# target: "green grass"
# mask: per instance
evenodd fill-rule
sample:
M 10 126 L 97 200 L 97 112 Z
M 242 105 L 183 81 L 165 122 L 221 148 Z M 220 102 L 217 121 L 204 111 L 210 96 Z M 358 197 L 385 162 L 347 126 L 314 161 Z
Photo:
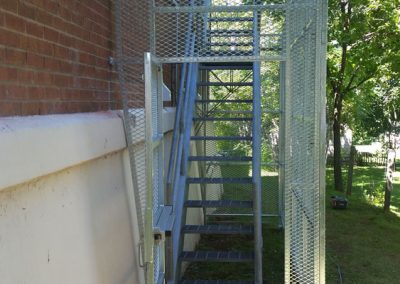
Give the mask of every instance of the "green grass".
M 326 199 L 327 203 L 326 218 L 326 274 L 327 284 L 339 283 L 338 265 L 339 266 L 344 283 L 364 284 L 387 283 L 400 283 L 398 272 L 400 265 L 400 177 L 395 180 L 392 202 L 392 213 L 384 214 L 382 207 L 382 194 L 384 182 L 384 167 L 356 167 L 354 171 L 353 194 L 349 198 L 349 206 L 347 210 L 335 210 L 330 207 L 329 199 L 331 195 L 343 195 L 333 190 L 333 169 L 327 169 L 327 188 Z M 267 283 L 276 284 L 283 283 L 283 253 L 284 249 L 283 236 L 283 231 L 266 224 L 263 229 L 264 241 L 264 277 Z M 234 264 L 219 264 L 197 263 L 190 265 L 186 272 L 185 277 L 189 279 L 252 279 L 252 265 Z M 199 245 L 199 249 L 220 250 L 232 248 L 236 250 L 252 250 L 252 239 L 247 237 L 204 236 Z M 264 182 L 268 183 L 267 177 Z M 275 183 L 273 179 L 269 181 Z
M 184 278 L 191 279 L 238 280 L 254 280 L 254 275 L 253 263 L 192 263 L 186 271 Z M 272 228 L 266 225 L 263 227 L 264 243 L 264 280 L 268 283 L 283 283 L 284 272 L 283 265 L 283 231 L 276 228 Z M 199 244 L 197 249 L 202 250 L 229 250 L 252 251 L 254 245 L 252 236 L 203 236 Z
M 268 283 L 283 283 L 283 251 L 284 253 L 283 231 L 277 228 L 278 218 L 265 218 L 263 227 L 264 245 L 264 276 Z M 192 263 L 187 269 L 184 277 L 187 279 L 201 279 L 230 280 L 235 279 L 246 280 L 250 280 L 254 279 L 254 272 L 253 263 Z M 213 251 L 217 250 L 254 251 L 254 244 L 252 236 L 232 236 L 204 235 L 201 240 L 197 248 L 199 250 L 209 250 Z M 263 170 L 262 185 L 264 189 L 263 203 L 264 213 L 278 214 L 278 176 L 271 172 Z M 223 199 L 252 200 L 252 186 L 243 184 L 225 184 Z M 249 177 L 250 170 L 248 165 L 234 166 L 229 166 L 225 165 L 221 167 L 221 174 L 225 177 Z M 212 217 L 208 219 L 210 223 L 218 222 L 237 223 L 252 223 L 252 217 Z M 235 209 L 233 213 L 251 213 L 250 209 Z M 228 213 L 225 208 L 222 212 L 216 213 Z
M 400 206 L 400 184 L 397 179 L 394 188 L 392 202 L 392 213 L 384 214 L 382 207 L 381 199 L 384 181 L 384 167 L 358 167 L 354 169 L 353 194 L 349 198 L 349 208 L 345 210 L 335 210 L 330 208 L 329 203 L 330 196 L 339 194 L 333 188 L 333 169 L 327 169 L 327 202 L 326 221 L 327 229 L 326 236 L 327 256 L 326 260 L 327 266 L 327 283 L 339 283 L 338 264 L 342 273 L 343 283 L 399 283 L 398 270 L 400 266 L 400 218 L 398 214 Z

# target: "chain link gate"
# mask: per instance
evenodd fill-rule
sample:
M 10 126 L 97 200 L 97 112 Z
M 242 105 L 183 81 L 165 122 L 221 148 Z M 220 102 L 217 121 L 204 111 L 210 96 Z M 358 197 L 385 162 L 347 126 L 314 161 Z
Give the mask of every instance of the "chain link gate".
M 277 165 L 271 165 L 278 174 L 276 194 L 271 190 L 265 191 L 265 214 L 280 215 L 285 229 L 285 283 L 324 283 L 325 264 L 324 231 L 324 192 L 325 92 L 325 67 L 327 4 L 325 0 L 277 1 L 215 0 L 154 0 L 150 1 L 128 0 L 116 0 L 117 46 L 117 62 L 125 118 L 127 137 L 130 153 L 135 192 L 136 207 L 142 240 L 154 237 L 145 231 L 145 208 L 148 203 L 145 177 L 147 145 L 134 144 L 140 137 L 144 137 L 147 121 L 144 96 L 145 90 L 143 78 L 144 70 L 143 54 L 149 50 L 158 63 L 261 61 L 266 68 L 278 70 L 274 79 L 279 87 L 276 91 L 279 108 L 272 109 L 269 98 L 271 85 L 265 86 L 263 111 L 275 114 L 278 119 L 265 116 L 264 124 L 273 118 L 279 125 L 277 132 L 280 139 L 274 142 L 278 150 L 274 158 Z M 254 39 L 244 31 L 256 27 L 260 27 L 259 52 L 255 53 L 251 44 Z M 149 256 L 150 247 L 146 246 L 147 260 L 153 257 L 155 270 L 163 266 L 161 250 L 153 250 Z M 193 34 L 195 38 L 194 51 L 188 55 L 188 34 Z M 228 24 L 216 26 L 209 18 L 225 17 Z M 197 150 L 218 152 L 224 149 L 211 145 Z M 260 19 L 256 24 L 247 20 L 257 12 Z M 207 131 L 218 131 L 215 125 L 206 126 Z M 271 158 L 263 160 L 266 167 L 270 166 Z M 276 199 L 276 204 L 268 203 L 270 198 Z M 269 188 L 267 182 L 262 188 Z M 266 152 L 275 150 L 268 148 Z M 269 143 L 274 139 L 268 138 Z

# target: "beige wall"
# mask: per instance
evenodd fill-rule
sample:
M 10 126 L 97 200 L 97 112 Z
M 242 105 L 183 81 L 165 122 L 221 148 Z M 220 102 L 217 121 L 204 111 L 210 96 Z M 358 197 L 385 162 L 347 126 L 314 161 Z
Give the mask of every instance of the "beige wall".
M 138 230 L 134 204 L 132 197 L 132 183 L 122 121 L 119 112 L 102 113 L 4 118 L 0 120 L 0 283 L 10 284 L 27 283 L 41 284 L 78 283 L 88 284 L 102 283 L 109 284 L 144 283 L 144 274 L 138 263 Z M 173 124 L 174 109 L 164 110 L 164 128 L 167 132 Z
M 0 119 L 0 283 L 11 284 L 27 283 L 38 284 L 93 284 L 102 283 L 107 284 L 144 283 L 144 270 L 138 266 L 138 229 L 135 206 L 132 191 L 132 183 L 122 119 L 120 112 L 104 112 L 100 113 L 4 118 Z M 164 109 L 163 118 L 165 137 L 165 168 L 167 167 L 174 116 L 174 108 Z M 188 224 L 199 224 L 203 222 L 201 209 L 191 209 L 188 213 Z M 185 239 L 185 250 L 193 249 L 200 237 L 193 235 Z M 190 175 L 197 176 L 197 165 L 193 164 L 190 169 Z M 200 198 L 200 191 L 193 191 L 190 198 Z M 138 145 L 145 141 L 133 141 Z M 196 147 L 192 147 L 193 155 Z
M 120 151 L 43 177 L 26 183 L 8 188 L 0 192 L 0 276 L 2 283 L 122 283 L 139 283 L 139 271 L 137 264 L 135 241 L 131 226 L 125 179 L 123 157 L 126 151 Z

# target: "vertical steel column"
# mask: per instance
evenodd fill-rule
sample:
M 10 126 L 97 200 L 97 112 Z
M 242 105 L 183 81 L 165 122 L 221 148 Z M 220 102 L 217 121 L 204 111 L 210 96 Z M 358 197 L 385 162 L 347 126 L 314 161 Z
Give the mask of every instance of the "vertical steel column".
M 284 228 L 284 199 L 285 179 L 284 174 L 285 176 L 285 163 L 284 158 L 285 158 L 284 154 L 285 150 L 285 94 L 286 90 L 285 85 L 285 73 L 286 75 L 285 66 L 286 66 L 285 62 L 280 62 L 280 67 L 279 71 L 280 75 L 280 106 L 279 129 L 279 164 L 279 198 L 279 226 Z
M 253 127 L 252 131 L 253 141 L 253 146 L 252 153 L 253 157 L 252 164 L 252 169 L 254 192 L 254 217 L 255 239 L 255 284 L 262 284 L 263 274 L 263 264 L 262 266 L 263 250 L 262 223 L 262 198 L 261 175 L 261 95 L 261 62 L 256 60 L 253 64 Z M 253 51 L 255 56 L 260 56 L 260 32 L 259 28 L 260 22 L 260 13 L 257 11 L 253 11 Z
M 151 54 L 147 52 L 144 56 L 145 74 L 145 109 L 146 127 L 145 131 L 146 135 L 145 139 L 146 143 L 145 166 L 146 164 L 146 197 L 145 220 L 145 231 L 144 248 L 146 268 L 146 284 L 154 283 L 154 278 L 153 239 L 153 179 L 152 175 L 153 167 L 153 151 L 152 138 L 153 134 L 152 119 L 152 94 L 153 90 L 152 81 L 152 77 Z
M 326 69 L 327 44 L 328 14 L 328 0 L 319 0 L 318 5 L 319 13 L 317 13 L 317 35 L 321 34 L 321 39 L 320 44 L 317 44 L 316 55 L 317 53 L 316 72 L 317 76 L 316 77 L 316 91 L 319 95 L 319 107 L 316 103 L 317 111 L 316 110 L 317 115 L 316 119 L 320 119 L 320 122 L 317 140 L 319 143 L 319 151 L 320 155 L 319 162 L 319 214 L 320 212 L 319 221 L 319 250 L 318 261 L 314 264 L 319 267 L 319 277 L 320 281 L 319 284 L 325 284 L 326 280 L 326 267 L 325 232 L 325 201 L 326 161 L 326 157 L 325 153 L 326 149 L 326 131 L 327 126 L 326 117 L 326 76 L 327 78 Z

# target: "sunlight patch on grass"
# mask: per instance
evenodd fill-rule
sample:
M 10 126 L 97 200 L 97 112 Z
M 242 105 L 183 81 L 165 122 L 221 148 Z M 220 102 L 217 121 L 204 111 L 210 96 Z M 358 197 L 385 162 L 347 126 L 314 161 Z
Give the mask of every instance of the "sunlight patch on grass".
M 349 206 L 347 210 L 332 210 L 328 204 L 326 215 L 327 233 L 327 283 L 338 283 L 339 279 L 336 263 L 340 265 L 344 283 L 394 283 L 392 279 L 398 279 L 398 263 L 400 263 L 400 221 L 400 181 L 396 177 L 392 197 L 392 212 L 384 214 L 382 203 L 366 198 L 366 194 L 377 188 L 383 192 L 384 188 L 379 189 L 379 185 L 385 185 L 385 167 L 354 167 L 353 195 L 349 196 Z M 333 171 L 330 167 L 327 171 L 327 200 L 332 195 L 346 195 L 343 193 L 339 193 L 333 189 Z M 343 179 L 346 180 L 346 172 Z

